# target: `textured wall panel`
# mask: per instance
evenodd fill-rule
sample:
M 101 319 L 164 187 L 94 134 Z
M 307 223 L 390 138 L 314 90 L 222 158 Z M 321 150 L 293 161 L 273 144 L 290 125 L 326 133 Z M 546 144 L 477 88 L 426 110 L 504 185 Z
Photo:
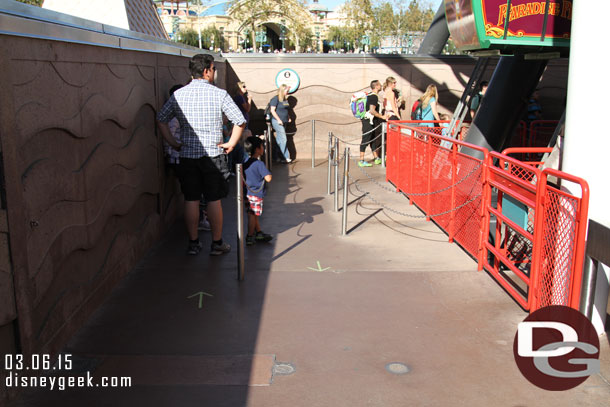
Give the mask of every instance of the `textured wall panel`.
M 7 181 L 7 200 L 9 232 L 11 247 L 22 344 L 25 351 L 38 353 L 58 350 L 102 300 L 117 281 L 126 274 L 173 220 L 180 209 L 180 201 L 174 178 L 166 175 L 160 138 L 156 131 L 155 115 L 171 82 L 187 81 L 188 58 L 14 37 L 3 37 L 1 49 L 2 65 L 10 73 L 2 78 L 3 94 L 0 101 L 4 119 L 0 125 L 0 136 L 5 153 L 4 168 Z M 6 291 L 10 270 L 0 261 L 0 289 Z M 0 251 L 6 251 L 8 239 L 0 239 Z M 15 312 L 0 317 L 11 320 Z
M 397 81 L 397 89 L 401 90 L 406 101 L 405 109 L 402 114 L 403 119 L 409 119 L 411 105 L 425 90 L 428 84 L 436 84 L 439 91 L 440 112 L 452 114 L 468 81 L 476 60 L 466 57 L 431 58 L 426 57 L 398 58 L 379 56 L 369 56 L 359 59 L 327 56 L 306 58 L 274 57 L 270 54 L 269 58 L 236 56 L 227 56 L 231 71 L 227 79 L 227 87 L 235 95 L 235 82 L 240 81 L 246 82 L 255 106 L 251 114 L 251 128 L 259 135 L 266 127 L 262 120 L 262 113 L 271 97 L 276 94 L 275 77 L 281 69 L 290 68 L 296 71 L 300 78 L 300 88 L 292 95 L 296 100 L 296 134 L 292 139 L 298 157 L 305 158 L 311 156 L 311 120 L 316 119 L 317 152 L 319 158 L 325 155 L 327 135 L 329 131 L 348 141 L 359 141 L 361 137 L 361 123 L 350 114 L 349 103 L 352 93 L 369 88 L 370 81 L 377 79 L 383 83 L 388 76 L 393 76 Z M 563 113 L 561 103 L 566 94 L 567 62 L 560 60 L 550 64 L 540 85 L 541 102 L 545 110 L 545 118 L 556 119 Z M 495 65 L 491 62 L 484 79 L 490 79 Z

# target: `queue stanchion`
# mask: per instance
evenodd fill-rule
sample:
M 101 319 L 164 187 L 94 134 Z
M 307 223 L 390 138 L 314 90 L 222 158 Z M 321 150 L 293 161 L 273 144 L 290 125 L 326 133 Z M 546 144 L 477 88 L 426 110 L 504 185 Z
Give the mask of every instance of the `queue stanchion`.
M 383 122 L 382 125 L 381 147 L 381 153 L 382 167 L 386 168 L 386 146 L 387 130 L 388 122 Z
M 237 263 L 238 279 L 239 281 L 243 281 L 245 277 L 245 265 L 244 240 L 245 236 L 244 219 L 244 202 L 243 179 L 243 167 L 241 163 L 236 165 L 237 191 L 237 251 L 238 259 Z
M 267 168 L 269 168 L 269 163 L 270 159 L 269 158 L 270 154 L 269 147 L 267 132 L 267 130 L 265 130 L 263 134 L 264 139 L 265 143 L 264 150 L 264 162 Z
M 267 166 L 268 170 L 271 171 L 272 169 L 273 160 L 272 156 L 273 152 L 272 133 L 272 127 L 271 122 L 267 123 L 267 135 L 266 139 L 267 149 L 269 157 L 268 159 Z
M 333 156 L 333 136 L 332 132 L 329 132 L 328 137 L 328 163 L 327 184 L 327 194 L 330 195 L 331 193 L 331 186 L 332 178 L 331 171 Z
M 347 226 L 347 212 L 348 208 L 347 208 L 349 185 L 349 170 L 350 152 L 350 148 L 346 146 L 345 150 L 344 161 L 345 159 L 344 168 L 343 193 L 342 220 L 342 236 L 346 236 Z
M 311 149 L 312 147 L 311 154 L 311 158 L 312 168 L 316 167 L 315 166 L 315 120 L 316 119 L 312 120 L 312 130 Z
M 334 142 L 334 158 L 333 162 L 334 172 L 334 211 L 337 212 L 338 210 L 338 204 L 339 200 L 338 196 L 339 184 L 339 173 L 338 169 L 339 163 L 339 141 L 337 137 L 335 137 Z

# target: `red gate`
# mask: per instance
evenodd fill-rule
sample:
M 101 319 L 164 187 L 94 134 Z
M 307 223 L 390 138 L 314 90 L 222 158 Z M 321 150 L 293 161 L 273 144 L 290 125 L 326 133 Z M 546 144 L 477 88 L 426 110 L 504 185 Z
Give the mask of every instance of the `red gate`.
M 388 126 L 386 179 L 391 182 L 448 234 L 450 242 L 454 240 L 479 262 L 479 270 L 486 269 L 523 308 L 530 311 L 552 304 L 565 305 L 578 309 L 588 210 L 588 186 L 584 180 L 562 172 L 548 169 L 542 170 L 511 157 L 457 140 L 441 136 L 442 127 L 423 127 L 420 122 L 390 122 Z M 579 189 L 577 194 L 567 192 L 547 182 L 550 175 L 555 179 L 571 183 L 572 190 Z M 476 159 L 465 153 L 468 149 L 477 151 L 485 158 Z

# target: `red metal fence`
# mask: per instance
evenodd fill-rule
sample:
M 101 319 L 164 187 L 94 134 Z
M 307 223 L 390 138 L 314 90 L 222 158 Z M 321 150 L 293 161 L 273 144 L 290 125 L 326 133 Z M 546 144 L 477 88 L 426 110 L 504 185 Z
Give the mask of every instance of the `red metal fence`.
M 388 125 L 386 179 L 391 182 L 447 233 L 450 241 L 455 241 L 478 261 L 480 270 L 485 268 L 524 309 L 533 311 L 545 305 L 560 304 L 578 309 L 588 206 L 588 188 L 585 180 L 557 171 L 548 169 L 542 170 L 504 154 L 489 152 L 483 148 L 443 136 L 443 127 L 424 127 L 435 122 L 392 122 Z M 567 193 L 547 182 L 547 175 L 579 185 L 581 195 Z M 469 151 L 478 151 L 479 159 L 468 155 Z M 514 150 L 507 153 L 534 153 L 529 151 Z

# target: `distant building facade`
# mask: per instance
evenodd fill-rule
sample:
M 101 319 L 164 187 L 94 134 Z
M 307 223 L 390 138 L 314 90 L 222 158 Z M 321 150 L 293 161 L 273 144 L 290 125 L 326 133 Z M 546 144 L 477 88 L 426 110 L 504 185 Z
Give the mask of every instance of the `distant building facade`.
M 170 38 L 176 40 L 179 32 L 186 29 L 201 31 L 212 26 L 221 33 L 223 44 L 214 44 L 215 49 L 220 48 L 225 51 L 239 51 L 249 47 L 249 33 L 246 28 L 240 30 L 241 22 L 235 20 L 229 14 L 230 3 L 226 1 L 204 6 L 193 5 L 185 0 L 156 1 L 157 11 Z M 312 51 L 322 51 L 330 25 L 342 25 L 340 12 L 334 11 L 320 5 L 318 0 L 314 0 L 308 8 L 311 14 L 311 22 L 309 27 L 317 49 Z M 289 28 L 286 23 L 280 16 L 263 23 L 260 29 L 256 34 L 257 40 L 257 46 L 261 46 L 265 50 L 290 49 L 288 38 Z

